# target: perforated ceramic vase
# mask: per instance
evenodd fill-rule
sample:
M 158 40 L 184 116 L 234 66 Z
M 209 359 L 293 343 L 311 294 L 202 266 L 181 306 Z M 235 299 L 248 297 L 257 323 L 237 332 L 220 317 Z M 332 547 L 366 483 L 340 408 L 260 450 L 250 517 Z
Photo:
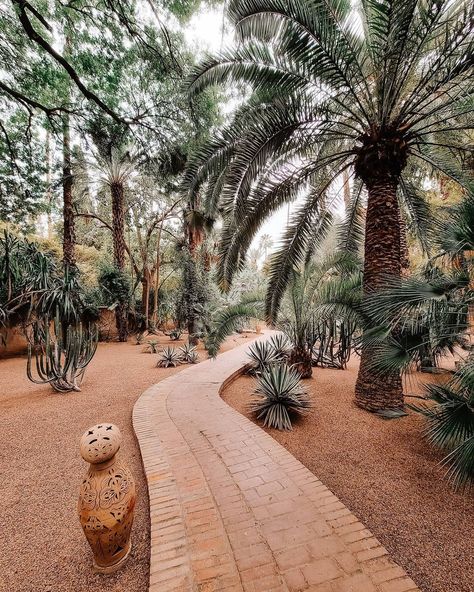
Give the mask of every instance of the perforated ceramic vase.
M 88 429 L 82 437 L 80 443 L 81 458 L 90 463 L 89 469 L 81 485 L 78 506 L 79 518 L 86 537 L 91 547 L 94 559 L 93 564 L 95 571 L 102 573 L 112 573 L 121 567 L 128 558 L 131 548 L 131 534 L 136 498 L 136 489 L 132 474 L 123 462 L 117 459 L 116 455 L 120 447 L 122 438 L 118 427 L 109 423 L 104 423 Z

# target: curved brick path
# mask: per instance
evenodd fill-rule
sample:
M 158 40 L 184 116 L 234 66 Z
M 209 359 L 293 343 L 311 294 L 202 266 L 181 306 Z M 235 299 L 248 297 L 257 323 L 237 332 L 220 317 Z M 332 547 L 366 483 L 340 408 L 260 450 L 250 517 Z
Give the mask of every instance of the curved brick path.
M 245 362 L 247 344 L 185 370 L 148 389 L 136 403 L 133 415 L 134 428 L 140 445 L 149 490 L 151 527 L 150 592 L 300 592 L 405 592 L 419 589 L 404 571 L 390 560 L 386 551 L 368 529 L 307 469 L 271 437 L 222 401 L 218 393 L 234 377 Z

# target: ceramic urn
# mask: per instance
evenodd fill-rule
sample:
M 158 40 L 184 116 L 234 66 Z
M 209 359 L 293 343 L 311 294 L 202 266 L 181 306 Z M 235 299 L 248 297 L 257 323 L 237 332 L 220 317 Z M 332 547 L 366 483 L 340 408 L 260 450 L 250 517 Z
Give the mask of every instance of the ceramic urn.
M 130 535 L 133 521 L 136 498 L 136 489 L 132 474 L 123 462 L 116 456 L 121 444 L 121 434 L 118 427 L 109 423 L 102 423 L 91 428 L 85 432 L 80 441 L 80 450 L 82 458 L 91 465 L 81 484 L 78 506 L 79 518 L 86 537 L 92 549 L 94 570 L 100 573 L 112 573 L 121 567 L 128 558 L 131 548 Z

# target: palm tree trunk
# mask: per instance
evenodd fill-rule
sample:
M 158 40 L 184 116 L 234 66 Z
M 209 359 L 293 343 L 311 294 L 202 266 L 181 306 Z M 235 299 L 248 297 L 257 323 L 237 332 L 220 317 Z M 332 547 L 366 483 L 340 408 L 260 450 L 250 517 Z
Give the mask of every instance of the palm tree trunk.
M 125 234 L 125 215 L 124 192 L 123 183 L 116 182 L 111 185 L 113 228 L 113 240 L 114 262 L 115 265 L 120 271 L 125 272 L 125 255 L 126 251 Z M 119 302 L 115 310 L 116 318 L 116 324 L 119 341 L 123 342 L 127 341 L 128 333 L 128 314 L 126 302 Z
M 365 236 L 365 251 L 363 284 L 364 296 L 384 287 L 385 278 L 389 275 L 393 277 L 400 277 L 401 273 L 400 232 L 400 219 L 398 202 L 396 194 L 397 188 L 397 180 L 392 177 L 382 178 L 378 177 L 368 184 L 368 199 Z M 355 398 L 357 405 L 370 411 L 401 407 L 403 403 L 402 381 L 399 373 L 387 374 L 382 375 L 374 369 L 371 363 L 372 351 L 368 348 L 363 346 L 359 371 L 355 391 Z
M 296 370 L 301 376 L 301 378 L 312 378 L 312 359 L 311 352 L 304 347 L 297 346 L 291 351 L 288 362 L 290 366 Z
M 63 120 L 63 174 L 62 178 L 63 192 L 63 259 L 65 267 L 70 267 L 74 266 L 76 262 L 75 255 L 75 225 L 72 190 L 73 184 L 70 141 L 70 130 L 69 115 L 64 113 Z

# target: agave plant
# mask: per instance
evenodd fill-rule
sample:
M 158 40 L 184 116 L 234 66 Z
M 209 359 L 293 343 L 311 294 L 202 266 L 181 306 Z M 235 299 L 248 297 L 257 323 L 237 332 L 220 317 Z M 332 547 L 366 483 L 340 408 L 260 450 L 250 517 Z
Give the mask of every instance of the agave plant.
M 283 362 L 287 361 L 292 349 L 292 345 L 290 341 L 286 335 L 282 333 L 278 333 L 271 336 L 269 342 L 268 342 L 273 349 L 277 359 Z
M 251 361 L 250 371 L 255 374 L 259 374 L 266 370 L 270 366 L 281 363 L 281 361 L 278 357 L 272 345 L 267 341 L 257 341 L 249 346 L 248 356 L 250 357 Z
M 302 414 L 308 411 L 311 407 L 310 399 L 300 381 L 300 376 L 297 372 L 285 365 L 271 367 L 263 371 L 258 380 L 250 408 L 258 418 L 263 420 L 263 425 L 281 430 L 292 430 L 291 418 L 291 414 Z
M 159 344 L 159 340 L 148 340 L 144 349 L 142 352 L 155 354 L 158 353 Z
M 163 349 L 160 355 L 160 358 L 157 364 L 157 367 L 167 368 L 171 366 L 176 367 L 181 363 L 181 357 L 180 352 L 175 348 L 171 347 L 167 347 Z
M 185 344 L 179 348 L 181 359 L 182 362 L 187 363 L 191 363 L 193 364 L 198 362 L 199 356 L 196 347 L 188 344 Z
M 445 385 L 430 384 L 425 387 L 430 404 L 410 405 L 412 409 L 423 414 L 427 420 L 427 427 L 424 433 L 430 441 L 441 448 L 449 451 L 448 455 L 443 459 L 442 464 L 447 467 L 447 477 L 456 489 L 470 486 L 474 481 L 474 361 L 471 359 L 456 372 L 451 380 Z
M 236 31 L 237 44 L 217 56 L 208 56 L 189 78 L 189 89 L 193 95 L 214 84 L 242 82 L 250 87 L 249 98 L 227 126 L 207 142 L 189 163 L 185 182 L 191 197 L 202 194 L 208 212 L 224 211 L 224 217 L 218 269 L 219 284 L 227 290 L 242 265 L 254 237 L 265 220 L 283 204 L 300 199 L 278 249 L 272 256 L 265 307 L 267 319 L 274 321 L 295 266 L 300 266 L 328 228 L 337 187 L 345 174 L 353 178 L 354 198 L 349 212 L 362 212 L 365 219 L 364 295 L 383 287 L 387 274 L 401 277 L 404 236 L 401 209 L 420 236 L 431 220 L 421 184 L 412 182 L 418 170 L 424 180 L 435 172 L 467 189 L 473 178 L 467 162 L 473 144 L 469 134 L 473 124 L 472 0 L 383 0 L 354 2 L 335 0 L 229 0 L 228 15 Z M 371 353 L 363 346 L 355 397 L 359 406 L 369 410 L 398 407 L 404 402 L 400 375 L 381 378 L 370 368 Z

